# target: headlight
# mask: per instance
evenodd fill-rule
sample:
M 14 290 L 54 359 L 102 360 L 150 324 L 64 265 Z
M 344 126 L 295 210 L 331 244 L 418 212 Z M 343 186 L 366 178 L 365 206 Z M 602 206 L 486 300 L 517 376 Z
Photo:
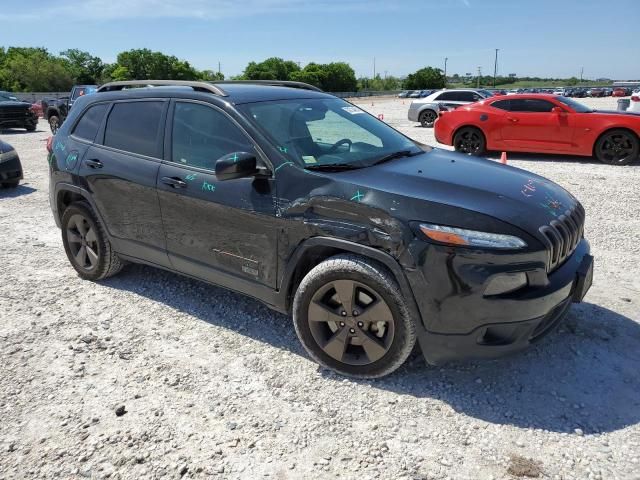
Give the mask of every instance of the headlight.
M 527 246 L 526 242 L 515 236 L 476 231 L 431 224 L 420 224 L 420 230 L 429 238 L 438 242 L 459 246 L 467 246 L 488 248 L 495 249 L 520 249 Z

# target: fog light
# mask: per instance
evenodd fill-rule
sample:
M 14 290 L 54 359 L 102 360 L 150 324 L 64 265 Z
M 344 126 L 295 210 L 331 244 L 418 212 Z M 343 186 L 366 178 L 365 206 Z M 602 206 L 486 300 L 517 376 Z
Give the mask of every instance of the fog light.
M 527 285 L 527 278 L 526 274 L 522 272 L 516 273 L 504 273 L 493 276 L 490 280 L 485 290 L 484 295 L 487 296 L 503 294 L 515 291 Z

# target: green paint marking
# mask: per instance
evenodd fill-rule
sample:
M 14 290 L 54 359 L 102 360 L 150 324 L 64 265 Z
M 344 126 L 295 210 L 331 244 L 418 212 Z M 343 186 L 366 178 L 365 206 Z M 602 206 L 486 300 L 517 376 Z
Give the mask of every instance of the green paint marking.
M 191 181 L 195 180 L 197 176 L 197 174 L 193 173 L 194 174 L 190 174 L 185 177 L 187 179 L 185 180 Z
M 238 157 L 237 153 L 234 153 L 234 156 L 230 158 L 234 161 L 235 164 L 237 162 L 239 158 Z
M 214 184 L 211 184 L 206 181 L 203 181 L 202 190 L 202 191 L 213 192 L 215 191 L 216 187 Z
M 364 198 L 364 194 L 363 194 L 358 190 L 356 193 L 350 200 L 354 201 L 361 202 L 362 198 Z
M 275 168 L 275 172 L 276 172 L 281 168 L 287 165 L 293 165 L 293 162 L 289 161 L 282 164 Z
M 282 153 L 286 153 L 288 152 L 288 148 L 286 147 L 278 146 L 278 148 Z

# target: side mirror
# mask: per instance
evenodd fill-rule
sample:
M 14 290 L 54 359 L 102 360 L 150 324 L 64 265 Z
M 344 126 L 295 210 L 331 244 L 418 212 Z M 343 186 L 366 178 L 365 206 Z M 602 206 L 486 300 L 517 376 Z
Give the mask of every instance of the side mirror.
M 221 181 L 247 177 L 252 176 L 258 173 L 256 156 L 253 154 L 245 152 L 235 152 L 224 156 L 217 160 L 215 166 L 215 174 L 217 179 Z
M 564 109 L 558 106 L 554 106 L 552 109 L 552 112 L 556 114 L 565 114 L 566 112 Z

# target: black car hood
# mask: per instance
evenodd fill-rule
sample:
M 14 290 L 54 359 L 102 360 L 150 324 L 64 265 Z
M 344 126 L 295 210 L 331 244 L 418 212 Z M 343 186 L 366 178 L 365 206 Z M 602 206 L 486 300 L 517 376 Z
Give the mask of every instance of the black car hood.
M 443 205 L 453 206 L 480 213 L 511 224 L 537 236 L 539 227 L 545 225 L 576 205 L 577 201 L 571 194 L 553 182 L 529 172 L 492 161 L 460 154 L 436 148 L 429 152 L 408 158 L 402 158 L 372 167 L 342 173 L 344 179 L 367 188 Z M 411 220 L 430 221 L 426 211 L 422 218 L 407 218 Z M 419 215 L 414 204 L 410 215 Z
M 32 105 L 30 103 L 19 101 L 3 101 L 1 102 L 0 103 L 0 108 L 7 107 L 21 107 L 28 108 Z
M 14 148 L 9 144 L 0 140 L 0 154 L 2 154 L 13 150 Z

